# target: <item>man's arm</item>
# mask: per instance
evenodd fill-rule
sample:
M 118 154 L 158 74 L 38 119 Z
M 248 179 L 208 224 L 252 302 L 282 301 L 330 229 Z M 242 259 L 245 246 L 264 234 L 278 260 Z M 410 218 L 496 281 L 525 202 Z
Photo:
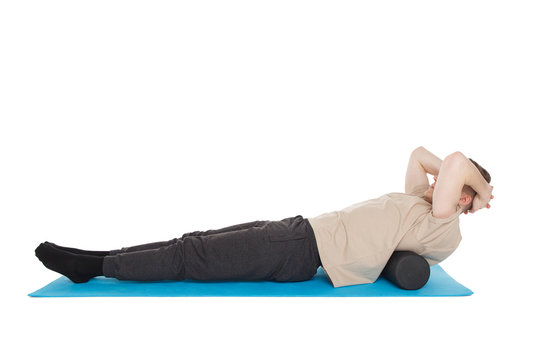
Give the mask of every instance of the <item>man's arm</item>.
M 443 161 L 440 168 L 436 186 L 433 193 L 433 216 L 437 218 L 447 218 L 455 212 L 461 196 L 462 190 L 464 185 L 468 185 L 476 191 L 480 199 L 490 199 L 492 188 L 483 177 L 480 172 L 472 162 L 464 155 L 458 151 L 447 156 Z
M 426 149 L 424 147 L 420 146 L 413 151 L 410 156 L 406 175 L 405 186 L 405 193 L 409 193 L 417 186 L 425 184 L 429 186 L 429 182 L 426 173 L 433 175 L 438 175 L 442 160 Z

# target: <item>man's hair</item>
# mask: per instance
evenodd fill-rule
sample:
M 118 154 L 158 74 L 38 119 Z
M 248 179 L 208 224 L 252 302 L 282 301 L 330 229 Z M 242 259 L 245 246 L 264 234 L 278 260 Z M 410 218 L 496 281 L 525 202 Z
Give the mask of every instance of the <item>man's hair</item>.
M 491 176 L 487 170 L 485 169 L 475 161 L 473 159 L 469 158 L 469 159 L 477 168 L 487 183 L 490 183 L 491 181 Z M 476 191 L 470 187 L 473 193 L 472 196 L 472 198 L 473 200 L 476 195 Z M 472 207 L 472 199 L 470 203 L 465 210 L 470 210 Z

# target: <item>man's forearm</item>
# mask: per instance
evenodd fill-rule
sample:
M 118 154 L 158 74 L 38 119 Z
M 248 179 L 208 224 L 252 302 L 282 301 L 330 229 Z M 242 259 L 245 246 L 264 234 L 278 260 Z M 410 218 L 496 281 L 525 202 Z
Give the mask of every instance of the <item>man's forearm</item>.
M 442 161 L 442 160 L 426 149 L 421 146 L 415 149 L 413 153 L 416 159 L 424 169 L 428 173 L 432 175 L 438 175 Z
M 469 186 L 480 195 L 481 198 L 487 198 L 491 191 L 491 188 L 489 184 L 482 175 L 478 169 L 468 158 L 463 155 L 463 165 L 465 177 L 464 178 L 465 185 Z

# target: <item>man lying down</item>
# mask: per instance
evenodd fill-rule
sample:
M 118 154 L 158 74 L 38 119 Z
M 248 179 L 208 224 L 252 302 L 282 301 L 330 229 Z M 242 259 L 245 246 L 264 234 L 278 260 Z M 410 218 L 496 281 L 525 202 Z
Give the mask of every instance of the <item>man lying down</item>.
M 405 179 L 405 193 L 393 192 L 349 206 L 343 209 L 308 218 L 299 215 L 274 221 L 266 220 L 248 222 L 215 230 L 189 232 L 168 241 L 156 242 L 108 251 L 92 251 L 60 246 L 49 242 L 42 243 L 35 250 L 35 254 L 45 267 L 64 275 L 76 283 L 84 283 L 97 276 L 112 277 L 121 280 L 155 281 L 160 280 L 267 280 L 281 282 L 307 281 L 314 276 L 321 265 L 334 287 L 371 283 L 377 279 L 394 251 L 412 251 L 424 257 L 430 265 L 437 264 L 449 256 L 461 242 L 458 215 L 472 213 L 490 206 L 489 202 L 493 198 L 490 174 L 476 162 L 459 152 L 451 153 L 442 160 L 421 146 L 411 152 Z M 433 175 L 434 182 L 430 185 L 427 174 Z

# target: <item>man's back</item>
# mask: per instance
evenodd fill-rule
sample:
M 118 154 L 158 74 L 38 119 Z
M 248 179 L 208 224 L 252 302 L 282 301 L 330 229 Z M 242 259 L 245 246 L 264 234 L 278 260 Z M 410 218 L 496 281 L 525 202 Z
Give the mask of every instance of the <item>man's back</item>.
M 459 215 L 462 209 L 456 206 L 456 213 L 445 219 L 433 218 L 431 204 L 421 197 L 428 186 L 422 185 L 416 187 L 409 194 L 393 192 L 380 197 L 357 203 L 340 210 L 322 214 L 308 219 L 314 230 L 323 267 L 335 287 L 374 282 L 379 276 L 393 252 L 397 250 L 410 250 L 424 256 L 431 266 L 443 260 L 455 250 L 461 239 L 459 228 Z

